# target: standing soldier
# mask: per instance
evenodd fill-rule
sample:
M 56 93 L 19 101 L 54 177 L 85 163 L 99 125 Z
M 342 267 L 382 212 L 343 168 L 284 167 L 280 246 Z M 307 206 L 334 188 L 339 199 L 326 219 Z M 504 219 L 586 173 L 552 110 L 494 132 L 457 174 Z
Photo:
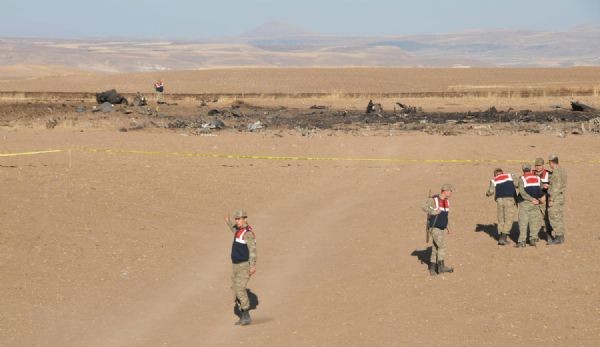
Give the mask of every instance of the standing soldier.
M 515 181 L 510 173 L 505 174 L 501 168 L 496 168 L 494 171 L 494 176 L 491 180 L 486 196 L 490 196 L 494 195 L 497 206 L 497 214 L 498 222 L 497 227 L 499 235 L 498 245 L 504 246 L 510 243 L 508 239 L 513 225 L 516 208 L 516 196 Z
M 542 190 L 543 195 L 546 197 L 546 202 L 542 208 L 544 215 L 544 224 L 545 230 L 547 234 L 547 239 L 550 240 L 552 234 L 552 230 L 549 222 L 548 213 L 548 199 L 547 199 L 550 175 L 551 173 L 544 168 L 544 158 L 535 158 L 535 174 L 540 177 Z
M 428 215 L 428 231 L 431 236 L 433 241 L 432 250 L 429 266 L 430 275 L 440 274 L 446 272 L 450 273 L 455 270 L 451 267 L 446 267 L 444 262 L 446 247 L 444 238 L 444 234 L 447 228 L 449 217 L 449 212 L 450 206 L 449 199 L 452 195 L 453 189 L 452 185 L 448 184 L 444 184 L 441 188 L 441 193 L 430 198 L 426 202 L 423 209 Z
M 525 247 L 526 243 L 528 227 L 529 225 L 529 242 L 531 246 L 536 246 L 538 239 L 538 233 L 541 228 L 542 222 L 542 212 L 540 208 L 545 202 L 542 194 L 540 178 L 532 172 L 530 164 L 523 164 L 523 175 L 519 180 L 518 188 L 519 194 L 518 200 L 519 202 L 519 235 L 517 247 Z
M 234 213 L 235 223 L 232 222 L 229 215 L 225 216 L 225 221 L 233 233 L 234 237 L 232 246 L 231 257 L 233 265 L 232 284 L 232 290 L 236 301 L 239 306 L 242 315 L 236 325 L 247 325 L 251 323 L 251 319 L 249 314 L 250 302 L 247 293 L 246 287 L 250 278 L 256 271 L 256 263 L 257 257 L 255 236 L 251 226 L 247 224 L 247 213 L 243 210 L 239 210 Z
M 563 217 L 563 211 L 567 179 L 567 175 L 565 170 L 559 166 L 559 158 L 555 155 L 550 155 L 549 160 L 549 164 L 552 171 L 550 178 L 548 192 L 548 213 L 550 224 L 555 234 L 555 239 L 550 241 L 549 244 L 560 244 L 564 243 L 564 239 L 565 229 Z
M 164 85 L 162 81 L 163 80 L 159 80 L 154 84 L 154 88 L 156 93 L 156 98 L 157 104 L 163 104 L 164 102 Z

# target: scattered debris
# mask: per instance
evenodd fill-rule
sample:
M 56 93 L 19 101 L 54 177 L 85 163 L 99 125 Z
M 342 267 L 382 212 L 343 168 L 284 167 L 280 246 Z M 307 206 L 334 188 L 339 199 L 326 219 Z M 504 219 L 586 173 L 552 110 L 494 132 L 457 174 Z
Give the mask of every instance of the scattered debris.
M 113 106 L 112 104 L 108 102 L 105 102 L 99 106 L 95 106 L 92 108 L 92 112 L 96 112 L 109 113 L 113 111 Z
M 146 127 L 142 124 L 132 123 L 130 127 L 126 130 L 131 131 L 142 130 Z
M 241 100 L 237 100 L 233 102 L 231 106 L 232 109 L 236 109 L 240 108 L 245 105 L 245 102 Z
M 571 101 L 571 107 L 573 111 L 584 112 L 591 112 L 596 110 L 596 109 L 592 107 L 585 104 L 581 103 L 577 101 Z
M 155 115 L 155 112 L 149 107 L 144 108 L 140 107 L 139 106 L 136 110 L 138 114 L 146 115 L 151 116 Z
M 98 104 L 101 104 L 107 102 L 111 104 L 123 104 L 128 105 L 128 102 L 126 98 L 120 94 L 114 89 L 112 89 L 107 91 L 99 93 L 96 94 L 96 100 Z
M 78 105 L 75 109 L 75 112 L 79 113 L 83 113 L 87 111 L 86 106 L 82 105 Z
M 396 102 L 394 106 L 394 113 L 398 112 L 396 106 L 398 106 L 398 111 L 399 111 L 404 114 L 418 113 L 416 112 L 418 111 L 416 106 L 405 105 L 405 104 L 398 102 Z
M 248 131 L 252 132 L 263 128 L 263 124 L 259 121 L 257 121 L 253 123 L 248 125 L 247 127 Z
M 186 128 L 187 128 L 189 124 L 187 121 L 179 119 L 175 119 L 174 121 L 170 122 L 167 124 L 167 128 L 171 129 Z
M 144 95 L 139 92 L 137 92 L 137 93 L 133 100 L 133 105 L 137 107 L 142 106 L 146 106 L 147 104 L 147 99 Z
M 323 109 L 327 109 L 327 106 L 321 105 L 313 105 L 309 107 L 311 108 L 309 109 L 318 109 L 322 110 Z
M 198 128 L 195 128 L 191 133 L 196 135 L 209 134 L 211 133 L 210 129 L 207 127 L 202 127 Z
M 383 108 L 381 104 L 379 103 L 374 103 L 372 102 L 374 101 L 370 100 L 367 106 L 366 111 L 367 114 L 374 113 L 381 113 L 383 112 Z
M 48 120 L 47 120 L 46 124 L 46 128 L 48 129 L 52 129 L 58 125 L 58 121 L 56 119 L 52 118 Z
M 210 129 L 221 129 L 225 128 L 225 125 L 223 121 L 219 119 L 215 119 L 207 124 Z
M 589 131 L 596 132 L 600 132 L 600 117 L 597 117 L 590 120 L 589 121 L 588 127 Z
M 208 111 L 208 115 L 211 116 L 213 116 L 221 113 L 221 111 L 217 109 L 212 109 Z

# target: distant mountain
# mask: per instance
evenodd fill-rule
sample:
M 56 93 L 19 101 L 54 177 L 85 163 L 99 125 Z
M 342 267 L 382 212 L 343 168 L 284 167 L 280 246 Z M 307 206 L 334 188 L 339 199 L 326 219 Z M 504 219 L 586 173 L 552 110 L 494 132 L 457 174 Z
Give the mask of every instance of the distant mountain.
M 272 21 L 263 24 L 255 28 L 241 34 L 240 37 L 245 38 L 279 38 L 302 37 L 317 36 L 318 34 L 310 30 L 288 24 L 288 23 L 277 21 Z

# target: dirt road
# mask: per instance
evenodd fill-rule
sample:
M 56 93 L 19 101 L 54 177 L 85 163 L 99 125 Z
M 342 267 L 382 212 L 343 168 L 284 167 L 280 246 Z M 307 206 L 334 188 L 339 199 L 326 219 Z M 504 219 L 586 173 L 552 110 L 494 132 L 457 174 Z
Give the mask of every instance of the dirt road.
M 0 228 L 0 346 L 286 346 L 505 345 L 597 346 L 600 342 L 600 270 L 595 260 L 600 238 L 596 230 L 593 205 L 598 181 L 598 139 L 594 136 L 515 135 L 493 136 L 435 136 L 410 132 L 392 136 L 359 136 L 340 133 L 306 136 L 287 131 L 281 138 L 268 132 L 258 134 L 223 132 L 216 136 L 184 136 L 176 132 L 128 133 L 68 129 L 40 130 L 0 130 L 0 153 L 50 149 L 75 149 L 69 152 L 0 158 L 2 189 Z M 474 159 L 529 160 L 557 152 L 570 175 L 566 207 L 567 243 L 561 246 L 513 247 L 500 248 L 494 239 L 495 204 L 483 195 L 495 165 L 518 173 L 519 163 L 430 162 L 424 159 Z M 222 220 L 223 214 L 239 207 L 247 209 L 258 240 L 258 272 L 248 285 L 259 298 L 258 310 L 252 311 L 253 325 L 236 327 L 229 287 L 231 237 Z M 423 261 L 427 256 L 421 207 L 429 188 L 434 190 L 447 181 L 455 185 L 447 261 L 457 272 L 431 278 Z M 209 158 L 173 153 L 205 153 L 356 158 L 405 158 L 416 162 L 274 160 Z M 154 154 L 79 151 L 84 148 L 148 151 Z

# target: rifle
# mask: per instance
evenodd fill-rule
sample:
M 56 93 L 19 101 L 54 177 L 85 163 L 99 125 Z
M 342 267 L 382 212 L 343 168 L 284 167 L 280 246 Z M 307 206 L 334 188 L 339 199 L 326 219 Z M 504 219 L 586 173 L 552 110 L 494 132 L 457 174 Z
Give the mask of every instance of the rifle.
M 426 218 L 426 230 L 425 228 L 426 234 L 426 243 L 429 244 L 430 236 L 430 234 L 429 229 L 430 231 L 429 218 L 430 217 L 429 213 L 427 213 Z M 440 214 L 436 215 L 431 226 L 432 228 L 436 223 L 439 215 Z M 429 190 L 428 194 L 428 198 L 431 198 L 431 190 Z
M 429 237 L 430 239 L 429 230 L 429 215 L 427 212 L 426 217 L 426 226 L 425 230 L 426 234 L 426 243 L 429 244 Z M 430 198 L 431 196 L 431 189 L 429 189 L 428 193 L 427 198 Z

